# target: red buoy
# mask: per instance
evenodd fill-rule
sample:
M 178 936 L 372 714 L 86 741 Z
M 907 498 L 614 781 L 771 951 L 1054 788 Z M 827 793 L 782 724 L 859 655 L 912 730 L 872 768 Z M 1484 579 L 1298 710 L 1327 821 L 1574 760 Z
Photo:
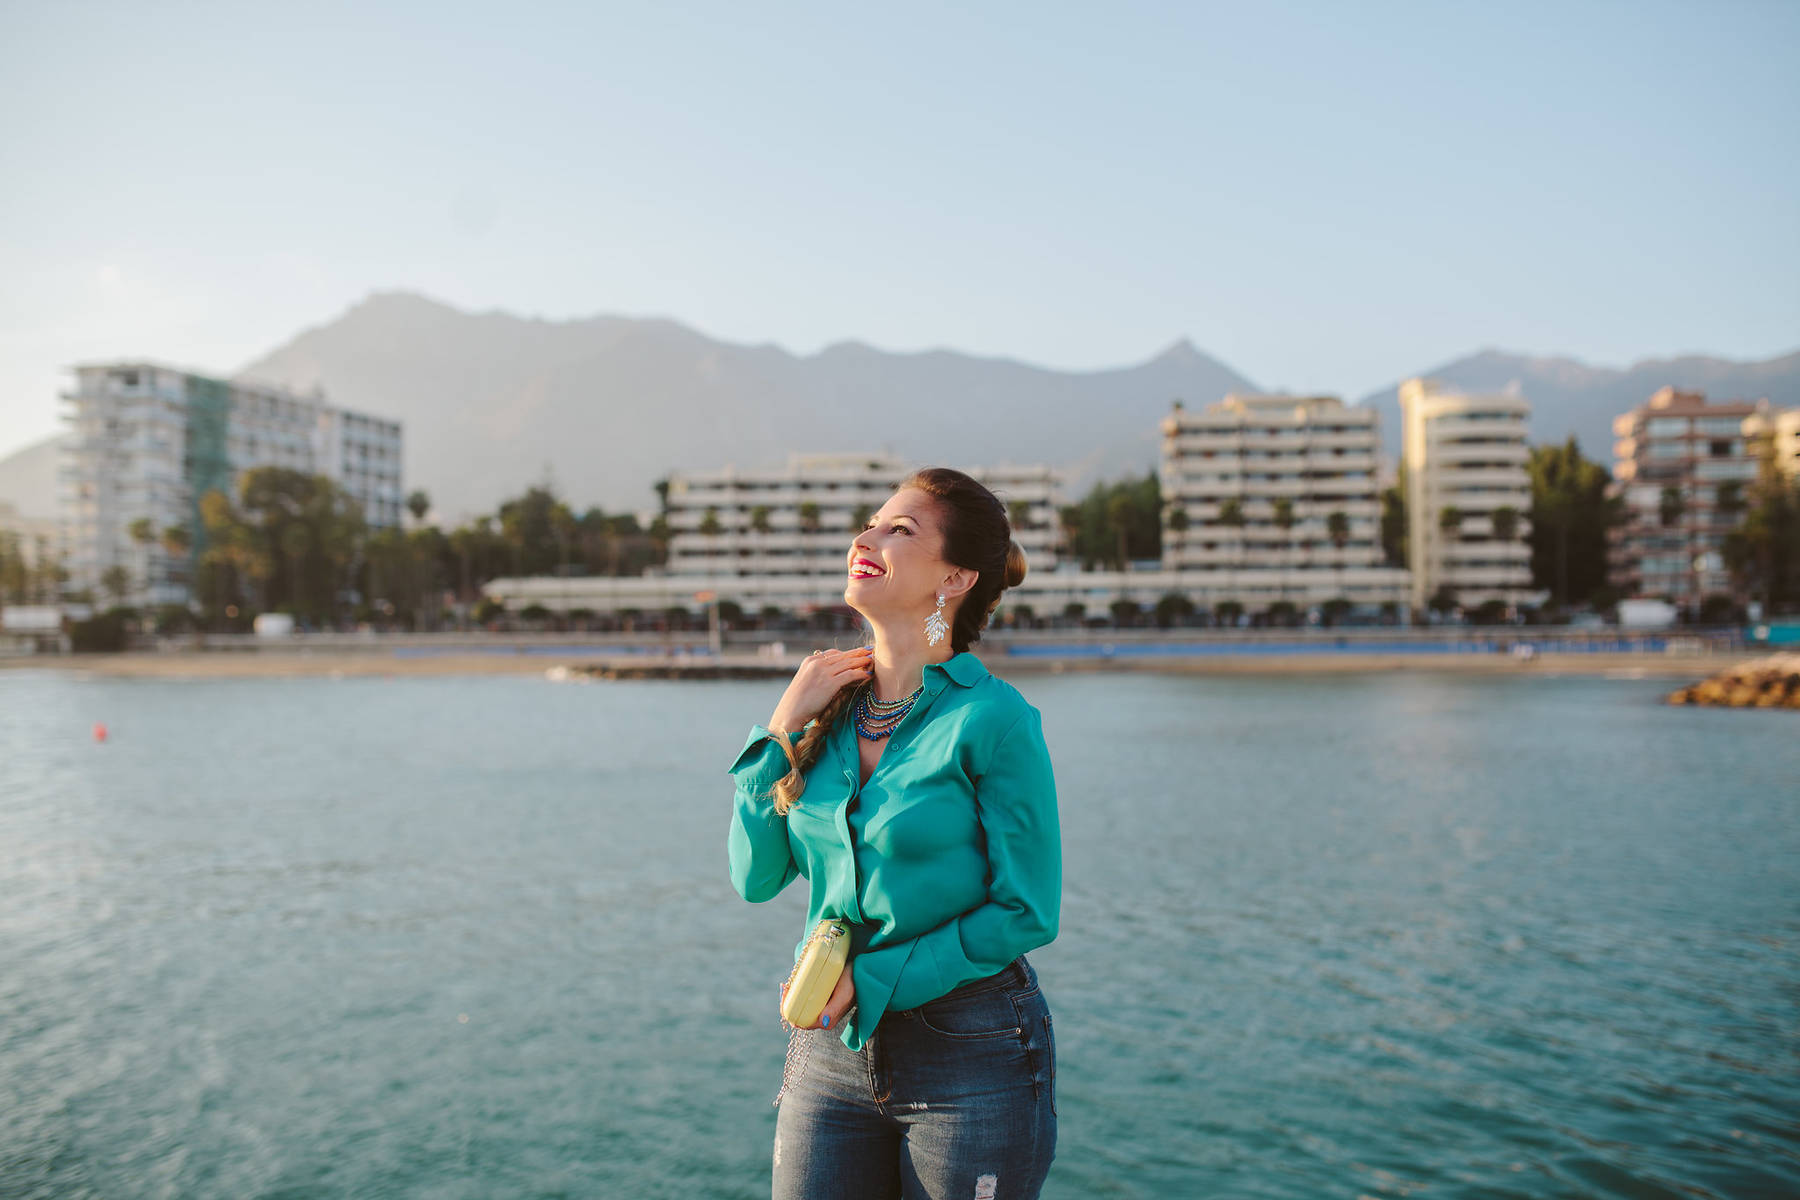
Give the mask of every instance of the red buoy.
M 102 743 L 107 740 L 108 733 L 107 726 L 103 723 L 96 723 L 93 728 L 93 737 L 96 742 Z

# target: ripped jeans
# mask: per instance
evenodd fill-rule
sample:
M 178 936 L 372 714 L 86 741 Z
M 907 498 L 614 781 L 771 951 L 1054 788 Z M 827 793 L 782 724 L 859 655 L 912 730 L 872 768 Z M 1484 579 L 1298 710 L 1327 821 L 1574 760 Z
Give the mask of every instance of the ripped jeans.
M 774 1148 L 772 1200 L 1030 1200 L 1038 1196 L 1054 1156 L 1057 1137 L 1054 1042 L 1051 1015 L 1032 968 L 1022 955 L 996 974 L 974 981 L 914 1009 L 887 1012 L 861 1052 L 849 1051 L 836 1030 L 795 1030 L 792 1037 L 809 1040 L 802 1069 L 780 1097 Z

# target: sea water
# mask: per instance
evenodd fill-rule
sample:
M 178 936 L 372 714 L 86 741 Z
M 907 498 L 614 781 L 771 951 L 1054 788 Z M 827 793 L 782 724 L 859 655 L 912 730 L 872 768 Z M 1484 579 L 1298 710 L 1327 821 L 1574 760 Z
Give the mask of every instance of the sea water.
M 779 682 L 551 684 L 532 677 L 146 681 L 18 669 L 0 674 L 0 1197 L 764 1197 L 784 1047 L 777 993 L 805 915 L 798 887 L 762 906 L 743 903 L 725 875 L 730 761 L 781 692 Z M 1059 939 L 1030 955 L 1057 1020 L 1060 1139 L 1047 1197 L 1747 1196 L 1800 1194 L 1800 723 L 1791 712 L 1667 709 L 1655 680 L 1399 673 L 1344 676 L 1020 675 L 1014 681 L 1041 711 L 1057 774 L 1066 878 Z

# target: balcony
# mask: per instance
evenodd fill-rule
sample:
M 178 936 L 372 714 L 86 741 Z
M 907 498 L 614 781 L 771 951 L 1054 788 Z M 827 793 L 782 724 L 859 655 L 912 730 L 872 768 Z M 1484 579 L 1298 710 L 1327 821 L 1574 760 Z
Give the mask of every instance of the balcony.
M 1428 451 L 1428 461 L 1440 469 L 1454 468 L 1457 464 L 1471 462 L 1515 464 L 1522 466 L 1529 461 L 1530 449 L 1522 444 L 1449 443 L 1432 446 Z

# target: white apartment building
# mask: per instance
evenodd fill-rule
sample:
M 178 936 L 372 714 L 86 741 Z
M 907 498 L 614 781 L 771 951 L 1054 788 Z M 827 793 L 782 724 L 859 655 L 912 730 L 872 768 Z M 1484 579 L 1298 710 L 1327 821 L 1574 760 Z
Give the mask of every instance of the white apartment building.
M 400 523 L 402 436 L 399 423 L 329 406 L 321 394 L 302 395 L 271 386 L 216 379 L 146 361 L 130 360 L 75 366 L 75 388 L 63 394 L 63 418 L 70 430 L 59 479 L 65 561 L 71 589 L 91 589 L 98 602 L 109 600 L 104 583 L 122 567 L 130 584 L 124 602 L 140 605 L 185 603 L 203 533 L 197 513 L 200 497 L 214 488 L 234 495 L 240 473 L 261 466 L 280 466 L 332 478 L 360 503 L 371 528 L 395 527 Z M 169 554 L 159 535 L 173 525 L 189 530 L 193 547 L 184 555 Z M 129 530 L 142 518 L 158 536 L 147 545 L 133 540 Z
M 1164 504 L 1162 567 L 1182 581 L 1181 589 L 1202 606 L 1232 599 L 1254 613 L 1284 599 L 1302 609 L 1340 597 L 1362 607 L 1407 602 L 1406 571 L 1385 565 L 1380 540 L 1377 412 L 1346 405 L 1333 396 L 1233 395 L 1196 413 L 1177 402 L 1162 422 L 1162 454 L 1159 475 Z
M 1767 412 L 1748 402 L 1709 403 L 1704 393 L 1662 387 L 1644 404 L 1614 418 L 1614 490 L 1623 502 L 1623 521 L 1609 530 L 1610 578 L 1626 595 L 1663 597 L 1695 614 L 1708 596 L 1732 592 L 1732 581 L 1723 556 L 1724 541 L 1740 521 L 1758 470 L 1759 417 Z M 1769 436 L 1775 436 L 1775 422 L 1769 421 Z
M 1800 408 L 1784 409 L 1772 408 L 1766 399 L 1757 403 L 1756 411 L 1742 421 L 1740 430 L 1752 458 L 1758 459 L 1765 450 L 1771 451 L 1777 469 L 1789 480 L 1800 479 Z
M 1542 599 L 1531 590 L 1528 511 L 1531 501 L 1527 429 L 1531 405 L 1521 394 L 1475 394 L 1456 392 L 1433 380 L 1413 378 L 1398 389 L 1403 418 L 1403 460 L 1407 478 L 1408 537 L 1413 610 L 1422 612 L 1440 588 L 1449 588 L 1460 607 L 1471 608 L 1493 599 L 1510 604 L 1530 604 Z M 1495 513 L 1508 509 L 1513 528 L 1496 530 Z
M 671 475 L 667 491 L 667 518 L 670 534 L 667 574 L 678 579 L 715 581 L 729 599 L 736 580 L 771 579 L 780 595 L 765 602 L 782 606 L 841 602 L 847 550 L 854 532 L 886 501 L 913 466 L 889 454 L 794 454 L 783 468 L 745 471 L 732 467 L 704 474 Z M 1058 478 L 1049 466 L 959 467 L 983 483 L 1009 508 L 1015 538 L 1025 550 L 1032 571 L 1050 571 L 1056 560 Z

